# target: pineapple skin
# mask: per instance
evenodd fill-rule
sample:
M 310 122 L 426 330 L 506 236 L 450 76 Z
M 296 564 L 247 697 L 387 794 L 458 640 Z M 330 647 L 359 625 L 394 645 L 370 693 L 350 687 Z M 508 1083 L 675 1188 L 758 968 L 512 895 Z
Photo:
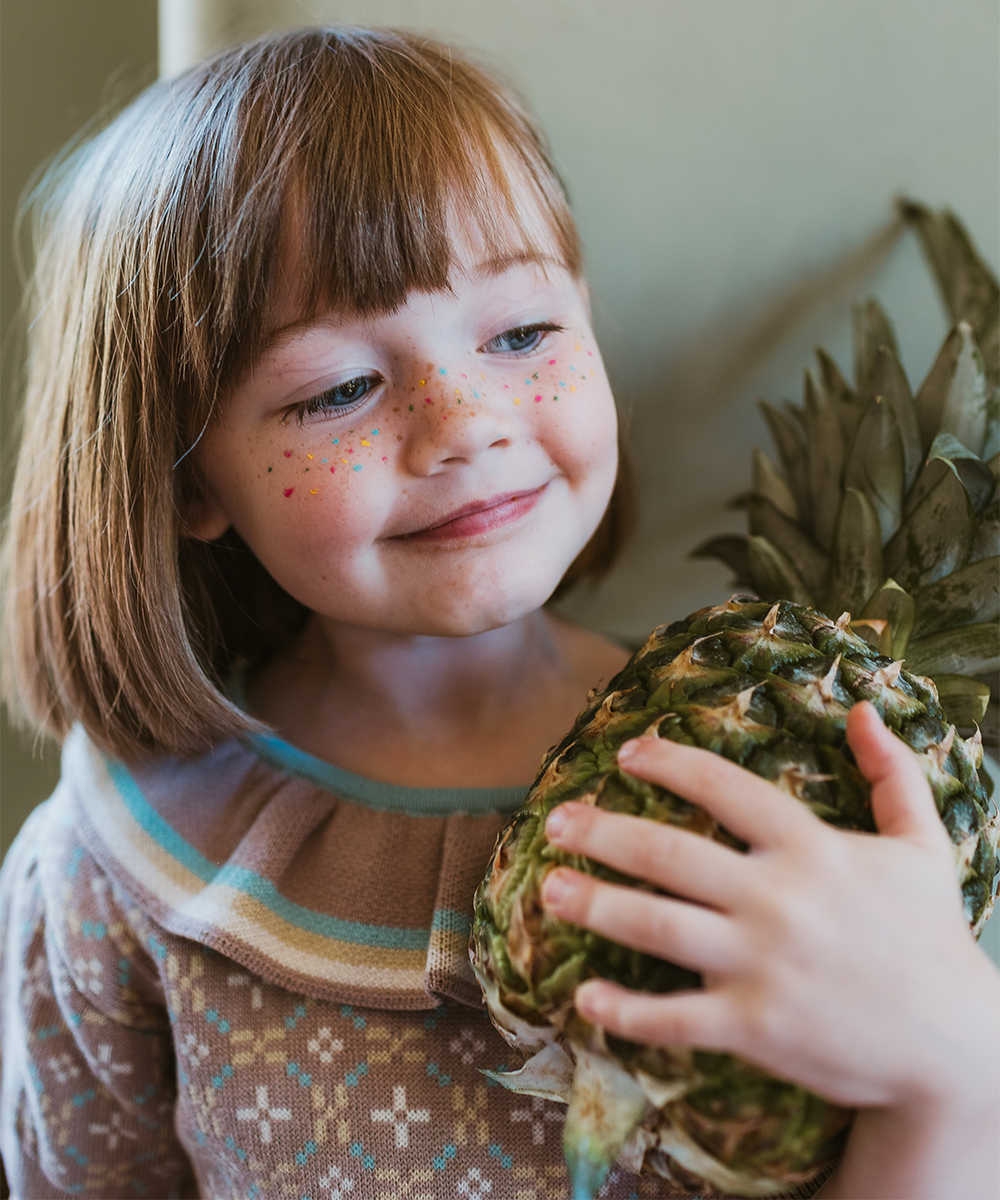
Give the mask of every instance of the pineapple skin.
M 470 955 L 498 1030 L 522 1052 L 559 1043 L 576 1062 L 584 1052 L 607 1056 L 639 1083 L 649 1100 L 645 1117 L 628 1138 L 622 1160 L 704 1194 L 770 1195 L 807 1185 L 836 1158 L 852 1114 L 727 1054 L 641 1046 L 607 1037 L 583 1021 L 571 1006 L 574 989 L 586 978 L 600 976 L 632 988 L 660 993 L 699 986 L 698 974 L 558 920 L 541 908 L 541 883 L 550 869 L 564 864 L 614 883 L 648 887 L 591 860 L 566 854 L 545 841 L 544 821 L 553 807 L 570 799 L 680 827 L 743 850 L 744 846 L 701 808 L 618 769 L 616 754 L 623 741 L 645 733 L 713 750 L 771 781 L 835 826 L 875 833 L 867 785 L 844 739 L 847 714 L 854 702 L 871 700 L 884 720 L 917 754 L 955 849 L 956 869 L 969 924 L 977 934 L 992 909 L 999 823 L 979 774 L 982 758 L 980 735 L 964 740 L 947 721 L 932 681 L 907 672 L 850 630 L 848 613 L 836 621 L 803 605 L 736 598 L 657 629 L 605 691 L 593 695 L 566 738 L 549 753 L 524 803 L 501 833 L 486 876 L 476 894 Z M 562 1094 L 573 1116 L 572 1088 L 564 1085 Z

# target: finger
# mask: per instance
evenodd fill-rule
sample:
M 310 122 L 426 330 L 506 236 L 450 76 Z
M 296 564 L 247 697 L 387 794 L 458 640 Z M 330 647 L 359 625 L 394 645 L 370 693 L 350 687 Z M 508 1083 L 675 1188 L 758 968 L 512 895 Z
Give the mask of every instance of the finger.
M 568 802 L 553 809 L 546 822 L 546 835 L 551 844 L 571 853 L 593 858 L 626 874 L 655 884 L 679 896 L 724 909 L 730 908 L 742 892 L 747 866 L 746 857 L 729 847 L 705 837 L 672 826 L 621 814 L 610 813 L 584 803 Z
M 719 755 L 708 751 L 644 735 L 624 743 L 618 753 L 618 765 L 629 773 L 664 787 L 705 809 L 731 832 L 752 846 L 763 848 L 789 844 L 813 831 L 818 821 L 805 805 L 786 795 L 772 784 Z
M 729 919 L 711 910 L 636 889 L 609 884 L 568 868 L 555 868 L 546 875 L 541 891 L 542 903 L 547 910 L 567 922 L 585 927 L 632 948 L 698 971 L 720 971 L 733 965 L 736 949 Z
M 580 985 L 574 995 L 574 1005 L 582 1017 L 609 1032 L 632 1041 L 648 1045 L 696 1046 L 702 1049 L 719 1051 L 732 1050 L 729 1007 L 722 997 L 712 991 L 690 991 L 659 995 L 630 990 L 605 980 L 592 979 Z
M 900 738 L 885 727 L 873 705 L 863 701 L 852 708 L 847 720 L 847 739 L 862 773 L 872 786 L 871 804 L 877 828 L 884 835 L 914 838 L 938 848 L 951 845 L 939 816 L 929 787 L 917 756 Z

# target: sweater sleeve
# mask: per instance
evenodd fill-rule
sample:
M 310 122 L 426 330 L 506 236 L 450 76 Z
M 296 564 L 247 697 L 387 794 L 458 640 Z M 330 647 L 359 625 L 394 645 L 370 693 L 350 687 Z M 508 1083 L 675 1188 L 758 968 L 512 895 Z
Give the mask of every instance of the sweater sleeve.
M 0 1085 L 0 1145 L 13 1198 L 20 1200 L 68 1195 L 113 1198 L 144 1196 L 153 1199 L 197 1196 L 190 1164 L 173 1129 L 176 1077 L 169 1020 L 159 975 L 135 925 L 142 916 L 101 870 L 80 842 L 52 800 L 35 811 L 14 843 L 0 873 L 0 1042 L 3 1051 Z

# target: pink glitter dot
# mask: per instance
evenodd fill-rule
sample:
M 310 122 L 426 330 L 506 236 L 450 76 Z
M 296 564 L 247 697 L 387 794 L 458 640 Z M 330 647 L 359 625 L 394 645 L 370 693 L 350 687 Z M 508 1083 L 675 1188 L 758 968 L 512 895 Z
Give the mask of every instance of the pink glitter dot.
M 292 452 L 289 450 L 285 450 L 284 452 L 284 456 L 286 457 L 290 457 Z
M 537 403 L 542 401 L 542 396 L 537 394 L 534 398 L 535 402 Z
M 553 359 L 548 361 L 548 365 L 553 365 L 555 364 L 557 360 Z
M 383 462 L 387 461 L 387 457 L 386 456 L 382 456 L 382 460 Z
M 330 472 L 331 474 L 335 474 L 336 468 L 334 467 L 330 467 Z
M 427 404 L 431 404 L 432 403 L 432 399 L 430 397 L 426 397 L 424 402 Z
M 294 487 L 284 489 L 283 494 L 286 499 L 291 496 L 294 490 Z

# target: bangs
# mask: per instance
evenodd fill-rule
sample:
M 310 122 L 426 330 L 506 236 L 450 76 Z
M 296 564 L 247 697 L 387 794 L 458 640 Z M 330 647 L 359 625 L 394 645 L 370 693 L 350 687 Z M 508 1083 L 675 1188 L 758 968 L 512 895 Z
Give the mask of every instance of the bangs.
M 226 142 L 213 137 L 215 159 L 204 198 L 209 210 L 214 263 L 210 331 L 204 330 L 204 311 L 187 313 L 191 343 L 207 336 L 216 341 L 214 360 L 227 379 L 241 372 L 261 349 L 275 284 L 290 286 L 306 316 L 328 306 L 369 315 L 398 309 L 411 291 L 446 290 L 456 250 L 456 231 L 475 229 L 489 259 L 513 256 L 560 262 L 575 276 L 583 271 L 579 241 L 563 189 L 529 117 L 509 90 L 438 44 L 404 34 L 340 29 L 309 31 L 268 40 L 266 56 L 255 43 L 215 59 L 216 71 L 227 56 L 244 56 L 247 70 L 227 62 L 225 74 L 243 85 Z M 210 91 L 214 76 L 209 62 L 205 84 Z
M 369 62 L 365 53 L 338 77 L 339 90 L 315 114 L 315 133 L 309 137 L 295 183 L 302 228 L 297 271 L 308 307 L 323 303 L 365 314 L 396 310 L 410 292 L 446 289 L 458 234 L 471 227 L 479 234 L 487 259 L 515 255 L 541 260 L 556 258 L 575 275 L 581 273 L 580 250 L 561 189 L 553 184 L 552 170 L 524 117 L 507 98 L 484 87 L 484 79 L 451 60 L 442 61 L 439 48 L 406 47 L 407 54 L 390 44 L 378 62 Z M 342 133 L 333 139 L 327 130 L 335 120 Z

